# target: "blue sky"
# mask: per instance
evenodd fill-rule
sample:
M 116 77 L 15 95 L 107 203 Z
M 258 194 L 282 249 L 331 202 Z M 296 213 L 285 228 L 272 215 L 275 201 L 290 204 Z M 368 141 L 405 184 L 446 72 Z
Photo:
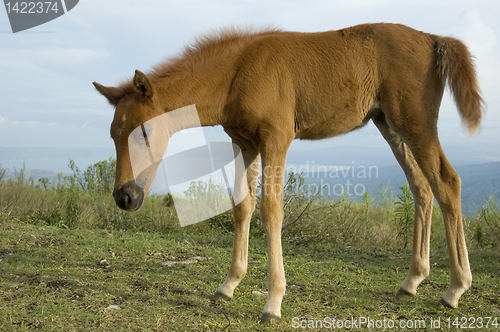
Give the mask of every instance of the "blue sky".
M 481 134 L 469 138 L 448 92 L 446 92 L 440 114 L 440 137 L 444 146 L 463 146 L 472 149 L 479 145 L 499 151 L 500 131 L 500 48 L 497 40 L 500 35 L 500 2 L 491 0 L 464 1 L 458 0 L 433 1 L 377 0 L 332 1 L 230 0 L 203 1 L 199 0 L 105 0 L 81 0 L 74 9 L 60 18 L 24 32 L 12 34 L 5 9 L 0 9 L 0 147 L 67 147 L 114 148 L 108 133 L 114 110 L 90 83 L 96 81 L 105 85 L 113 85 L 133 75 L 135 68 L 146 72 L 155 64 L 170 56 L 176 55 L 199 35 L 227 26 L 252 27 L 272 26 L 294 31 L 317 31 L 332 30 L 367 22 L 385 22 L 402 23 L 423 31 L 460 38 L 466 43 L 476 58 L 479 80 L 488 107 Z M 371 147 L 387 146 L 375 127 L 371 125 L 354 133 L 321 142 L 293 142 L 292 149 L 304 149 L 347 145 Z M 225 134 L 219 129 L 210 129 L 210 135 L 222 138 Z

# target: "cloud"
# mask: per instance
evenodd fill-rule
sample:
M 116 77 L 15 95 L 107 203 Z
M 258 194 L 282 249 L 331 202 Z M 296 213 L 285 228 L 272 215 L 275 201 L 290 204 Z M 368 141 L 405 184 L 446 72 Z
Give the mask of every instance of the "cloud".
M 31 67 L 41 67 L 49 65 L 51 66 L 86 65 L 92 61 L 109 57 L 111 54 L 109 51 L 101 49 L 75 48 L 52 47 L 34 49 L 26 48 L 8 49 L 0 50 L 0 66 L 6 67 L 10 69 L 15 68 L 23 69 Z
M 33 54 L 39 62 L 44 62 L 49 64 L 68 65 L 76 65 L 87 64 L 92 61 L 109 57 L 111 54 L 109 51 L 100 49 L 76 48 L 45 48 L 43 49 L 35 50 Z
M 112 142 L 109 138 L 109 128 L 102 129 L 89 126 L 83 123 L 71 124 L 63 124 L 52 121 L 47 122 L 37 121 L 27 121 L 11 120 L 6 117 L 0 117 L 0 145 L 10 147 L 101 147 L 112 148 Z
M 496 46 L 497 42 L 496 34 L 492 28 L 487 26 L 483 21 L 480 14 L 477 10 L 467 10 L 460 15 L 458 19 L 461 24 L 455 30 L 455 32 L 468 46 L 472 50 L 476 57 L 480 58 L 489 56 Z
M 6 127 L 4 129 L 4 130 L 8 127 L 16 126 L 21 127 L 29 128 L 34 127 L 47 127 L 52 126 L 57 124 L 55 122 L 51 122 L 47 123 L 35 121 L 23 121 L 11 120 L 10 121 L 8 117 L 0 117 L 0 126 Z
M 462 12 L 458 17 L 456 27 L 452 30 L 452 34 L 464 41 L 473 55 L 475 59 L 476 66 L 481 87 L 487 99 L 491 101 L 500 99 L 497 93 L 500 82 L 500 51 L 497 40 L 497 35 L 494 28 L 491 28 L 492 22 L 486 23 L 485 12 L 480 13 L 475 9 L 470 9 Z
M 109 140 L 109 124 L 112 119 L 113 108 L 98 94 L 90 83 L 94 80 L 110 85 L 132 75 L 135 68 L 146 70 L 166 56 L 177 54 L 198 35 L 230 25 L 244 27 L 248 25 L 258 27 L 269 25 L 297 31 L 315 31 L 335 29 L 364 22 L 399 22 L 427 32 L 458 37 L 465 41 L 475 56 L 481 85 L 490 109 L 485 120 L 499 128 L 500 113 L 494 112 L 493 101 L 500 99 L 496 92 L 500 86 L 500 55 L 497 36 L 499 32 L 496 15 L 500 6 L 489 0 L 445 0 L 438 2 L 434 0 L 411 1 L 391 0 L 358 0 L 339 2 L 320 0 L 303 1 L 295 0 L 216 0 L 212 1 L 190 0 L 150 0 L 143 2 L 132 0 L 85 0 L 65 16 L 33 30 L 45 31 L 50 30 L 55 33 L 0 35 L 0 101 L 0 144 L 7 142 L 59 146 L 113 144 Z M 454 133 L 460 132 L 460 119 L 451 98 L 446 92 L 441 111 L 440 125 Z M 375 128 L 363 130 L 334 140 L 335 144 L 352 145 L 366 145 L 379 135 Z M 481 137 L 492 137 L 493 128 L 485 123 Z

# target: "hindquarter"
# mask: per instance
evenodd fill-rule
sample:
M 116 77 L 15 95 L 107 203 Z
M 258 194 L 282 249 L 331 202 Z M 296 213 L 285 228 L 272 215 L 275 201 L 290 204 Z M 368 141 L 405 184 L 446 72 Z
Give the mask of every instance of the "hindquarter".
M 382 33 L 379 40 L 378 53 L 381 82 L 378 94 L 382 109 L 390 126 L 401 134 L 406 139 L 413 139 L 417 137 L 425 137 L 427 132 L 437 136 L 437 122 L 439 109 L 443 94 L 445 84 L 437 69 L 437 58 L 434 48 L 434 42 L 431 35 L 405 27 L 395 26 L 390 31 Z

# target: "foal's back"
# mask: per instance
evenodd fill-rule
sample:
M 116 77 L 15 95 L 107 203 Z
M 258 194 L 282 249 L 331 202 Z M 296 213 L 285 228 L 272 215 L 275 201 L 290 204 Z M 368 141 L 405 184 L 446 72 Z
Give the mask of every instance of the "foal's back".
M 433 64 L 433 36 L 401 25 L 381 23 L 361 25 L 340 30 L 315 33 L 279 32 L 254 39 L 243 51 L 237 63 L 238 70 L 232 86 L 231 92 L 238 95 L 241 108 L 252 113 L 243 117 L 247 119 L 256 117 L 267 122 L 279 121 L 294 130 L 296 138 L 309 139 L 318 139 L 340 135 L 364 125 L 373 115 L 378 107 L 381 93 L 389 89 L 392 93 L 403 94 L 407 91 L 418 89 Z

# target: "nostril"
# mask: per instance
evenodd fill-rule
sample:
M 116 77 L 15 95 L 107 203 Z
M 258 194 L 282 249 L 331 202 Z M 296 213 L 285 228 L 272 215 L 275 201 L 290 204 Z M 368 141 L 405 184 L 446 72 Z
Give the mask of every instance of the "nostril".
M 128 193 L 124 193 L 124 198 L 123 196 L 124 204 L 127 208 L 128 207 L 132 201 L 131 195 Z
M 126 190 L 114 190 L 113 195 L 114 198 L 117 205 L 121 208 L 126 210 L 130 208 L 130 207 L 133 203 L 132 194 L 128 188 L 124 189 Z

